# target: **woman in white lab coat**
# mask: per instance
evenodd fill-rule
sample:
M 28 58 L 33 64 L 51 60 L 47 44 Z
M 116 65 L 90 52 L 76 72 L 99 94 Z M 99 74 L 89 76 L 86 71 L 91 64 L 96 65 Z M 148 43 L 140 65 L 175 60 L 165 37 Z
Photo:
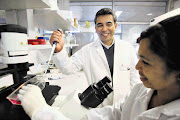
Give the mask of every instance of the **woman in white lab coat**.
M 132 92 L 117 104 L 113 106 L 108 106 L 101 108 L 97 108 L 90 110 L 87 114 L 83 119 L 94 120 L 168 120 L 179 120 L 180 118 L 180 61 L 179 55 L 180 49 L 179 45 L 180 21 L 180 15 L 164 20 L 158 24 L 149 28 L 145 31 L 141 33 L 140 40 L 139 38 L 140 45 L 138 53 L 140 58 L 136 66 L 136 68 L 139 72 L 142 84 L 138 84 L 133 88 Z M 49 106 L 48 106 L 42 96 L 42 94 L 39 88 L 31 85 L 32 86 L 24 86 L 17 97 L 22 101 L 22 105 L 27 114 L 33 119 L 40 120 L 50 119 L 53 120 L 67 120 L 60 112 L 54 110 Z M 28 102 L 32 100 L 32 103 Z

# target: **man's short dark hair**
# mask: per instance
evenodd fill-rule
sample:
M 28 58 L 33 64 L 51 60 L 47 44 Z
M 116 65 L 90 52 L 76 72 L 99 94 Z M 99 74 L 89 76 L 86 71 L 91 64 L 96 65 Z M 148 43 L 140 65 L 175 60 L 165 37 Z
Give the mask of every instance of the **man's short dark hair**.
M 117 17 L 112 9 L 108 8 L 103 8 L 97 12 L 94 20 L 95 24 L 96 24 L 97 19 L 99 16 L 106 15 L 112 15 L 114 20 L 114 23 L 118 22 L 117 21 Z

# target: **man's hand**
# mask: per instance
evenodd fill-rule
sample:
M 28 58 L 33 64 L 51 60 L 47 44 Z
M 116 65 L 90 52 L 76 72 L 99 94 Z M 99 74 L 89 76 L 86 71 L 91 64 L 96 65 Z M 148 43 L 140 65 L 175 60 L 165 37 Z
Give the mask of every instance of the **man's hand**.
M 44 107 L 48 106 L 42 94 L 41 89 L 37 86 L 29 84 L 27 86 L 23 86 L 20 90 L 18 96 L 18 97 L 21 102 L 21 104 L 25 111 L 29 116 L 31 118 L 32 118 L 34 114 Z
M 53 32 L 50 39 L 50 44 L 53 45 L 53 42 L 56 41 L 57 41 L 57 44 L 55 50 L 56 53 L 61 51 L 63 49 L 64 43 L 63 35 L 63 31 L 61 29 L 61 32 L 56 30 L 56 31 Z

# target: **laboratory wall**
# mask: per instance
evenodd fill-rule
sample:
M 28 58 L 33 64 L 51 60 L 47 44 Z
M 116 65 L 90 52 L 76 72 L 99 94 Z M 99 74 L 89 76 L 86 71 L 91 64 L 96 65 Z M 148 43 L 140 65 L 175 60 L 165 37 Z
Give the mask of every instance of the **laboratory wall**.
M 180 8 L 180 0 L 177 0 L 176 2 L 175 0 L 174 9 Z
M 135 50 L 136 54 L 138 54 L 138 50 L 139 46 L 136 42 L 137 38 L 140 36 L 141 32 L 148 28 L 149 24 L 122 24 L 122 40 L 123 40 L 127 41 L 133 45 Z
M 129 42 L 134 45 L 135 43 L 136 45 L 136 41 L 138 37 L 139 37 L 141 32 L 145 30 L 147 28 L 148 28 L 149 25 L 147 24 L 142 25 L 144 24 L 140 25 L 142 24 L 122 24 L 122 40 L 125 40 Z
M 137 49 L 137 45 L 138 46 L 136 42 L 137 38 L 139 37 L 141 32 L 145 30 L 147 27 L 148 29 L 149 24 L 124 24 L 118 23 L 118 26 L 116 30 L 115 37 L 117 37 L 122 40 L 124 40 L 130 42 L 135 48 L 136 49 Z M 86 26 L 85 22 L 80 22 L 80 24 L 79 25 L 82 31 L 83 32 L 78 33 L 74 33 L 74 34 L 76 38 L 76 43 L 80 45 L 76 47 L 73 47 L 72 50 L 72 54 L 74 54 L 74 53 L 85 45 L 91 42 L 92 42 L 98 37 L 95 31 L 95 26 L 93 22 L 91 22 L 91 26 L 89 28 L 87 27 Z
M 30 69 L 29 74 L 33 74 L 42 72 L 46 67 L 46 64 L 49 58 L 51 51 L 50 47 L 49 49 L 45 49 L 33 50 L 29 50 L 28 57 L 29 55 L 29 63 L 34 63 L 34 66 L 30 67 Z
M 174 10 L 178 8 L 180 8 L 180 0 L 169 0 L 167 4 L 167 7 L 166 12 L 168 12 Z
M 94 41 L 95 39 L 95 33 L 93 32 L 82 32 L 78 33 L 75 33 L 74 35 L 76 38 L 76 43 L 80 45 L 76 47 L 73 47 L 72 49 L 72 54 L 73 54 L 80 49 L 85 45 L 90 43 Z

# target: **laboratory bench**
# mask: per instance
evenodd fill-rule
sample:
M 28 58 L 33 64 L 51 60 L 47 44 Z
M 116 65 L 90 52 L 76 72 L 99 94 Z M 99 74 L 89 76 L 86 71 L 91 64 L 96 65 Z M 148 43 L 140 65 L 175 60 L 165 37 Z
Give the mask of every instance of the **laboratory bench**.
M 59 111 L 65 116 L 71 120 L 80 120 L 86 113 L 89 109 L 86 109 L 83 105 L 82 107 L 81 102 L 78 96 L 78 94 L 83 92 L 86 88 L 87 90 L 88 85 L 86 77 L 83 71 L 70 75 L 59 74 L 60 79 L 58 80 L 47 80 L 47 83 L 48 81 L 50 85 L 57 85 L 61 86 L 61 90 L 60 90 L 58 95 L 55 99 L 54 103 L 52 105 L 53 108 Z M 49 77 L 53 77 L 53 73 L 52 75 L 51 73 Z M 58 77 L 55 72 L 55 74 L 54 76 Z
M 72 93 L 75 93 L 78 89 L 78 92 L 80 92 L 84 91 L 87 87 L 87 81 L 85 76 L 83 72 L 79 72 L 75 74 L 69 75 L 65 75 L 61 73 L 54 71 L 52 72 L 54 73 L 47 73 L 45 79 L 47 85 L 46 86 L 43 90 L 42 92 L 45 99 L 47 103 L 56 109 L 61 111 L 60 108 L 62 107 L 62 103 L 66 100 L 69 100 L 66 97 L 70 95 L 70 93 L 73 97 Z M 0 101 L 0 119 L 3 120 L 13 120 L 11 119 L 19 120 L 23 119 L 24 120 L 30 120 L 30 119 L 23 109 L 22 106 L 18 105 L 12 105 L 10 101 L 6 99 L 6 95 L 7 96 L 19 86 L 20 85 L 14 84 L 6 89 L 6 91 L 2 94 L 1 92 Z M 74 114 L 74 112 L 73 111 L 68 111 L 68 107 L 67 109 L 62 111 L 63 114 L 67 115 L 73 115 L 69 118 L 73 118 L 77 116 L 73 116 Z M 75 98 L 78 103 L 78 107 L 79 105 L 81 108 L 80 101 L 79 99 L 78 101 L 78 97 L 76 93 L 76 98 Z M 69 112 L 68 114 L 67 111 Z
M 59 95 L 65 95 L 69 94 L 75 90 L 78 89 L 81 91 L 84 91 L 88 86 L 87 80 L 85 75 L 83 71 L 78 72 L 74 74 L 69 75 L 65 75 L 61 73 L 58 73 L 60 72 L 56 69 L 53 69 L 50 74 L 49 72 L 46 77 L 46 82 L 47 82 L 51 85 L 57 85 L 61 87 L 61 90 L 59 91 Z

